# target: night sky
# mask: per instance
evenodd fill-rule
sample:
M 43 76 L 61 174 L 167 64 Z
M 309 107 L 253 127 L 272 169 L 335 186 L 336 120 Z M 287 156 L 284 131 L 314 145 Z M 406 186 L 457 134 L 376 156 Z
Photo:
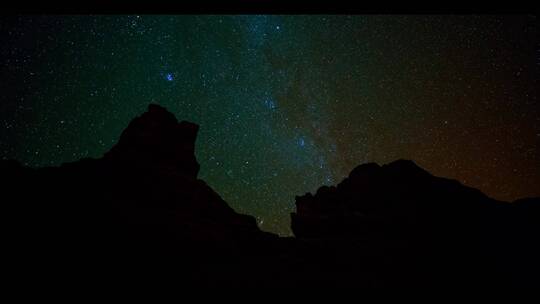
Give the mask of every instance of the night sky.
M 237 211 L 255 216 L 263 230 L 289 235 L 289 213 L 294 210 L 294 196 L 315 191 L 320 185 L 336 185 L 357 165 L 366 162 L 386 163 L 400 158 L 411 159 L 433 174 L 456 179 L 497 199 L 510 200 L 528 196 L 540 196 L 540 106 L 538 102 L 540 47 L 537 16 L 254 16 L 134 16 L 40 16 L 2 17 L 0 24 L 0 154 L 3 159 L 16 159 L 31 167 L 52 166 L 86 157 L 100 157 L 111 148 L 131 119 L 145 112 L 149 103 L 158 103 L 173 112 L 179 120 L 187 120 L 201 125 L 195 153 L 201 166 L 200 176 Z

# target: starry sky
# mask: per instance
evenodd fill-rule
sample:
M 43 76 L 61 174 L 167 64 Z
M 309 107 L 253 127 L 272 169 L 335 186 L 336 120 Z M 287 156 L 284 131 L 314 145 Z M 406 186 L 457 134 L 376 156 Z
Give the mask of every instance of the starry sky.
M 290 212 L 294 211 L 294 196 L 315 191 L 320 185 L 336 185 L 356 166 L 365 162 L 387 163 L 400 158 L 411 159 L 433 174 L 456 179 L 497 199 L 507 200 L 540 195 L 540 106 L 538 102 L 540 50 L 537 16 L 419 16 L 369 15 L 365 16 L 285 15 L 187 15 L 177 16 L 157 15 L 81 16 L 5 16 L 0 19 L 0 154 L 3 159 L 16 159 L 31 167 L 52 166 L 86 157 L 100 157 L 111 148 L 131 119 L 143 113 L 149 103 L 158 103 L 173 112 L 179 120 L 187 120 L 201 125 L 195 153 L 201 166 L 200 176 L 237 211 L 255 216 L 261 229 L 290 236 Z

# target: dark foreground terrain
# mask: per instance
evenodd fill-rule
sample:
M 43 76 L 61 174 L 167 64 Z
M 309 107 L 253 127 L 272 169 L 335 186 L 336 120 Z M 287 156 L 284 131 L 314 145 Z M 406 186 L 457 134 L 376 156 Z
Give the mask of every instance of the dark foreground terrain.
M 133 120 L 122 134 L 118 143 L 100 159 L 86 159 L 56 167 L 35 169 L 24 167 L 15 161 L 0 162 L 4 264 L 3 271 L 11 286 L 59 286 L 81 288 L 130 283 L 140 284 L 164 282 L 178 289 L 267 287 L 271 288 L 400 287 L 425 288 L 476 288 L 539 287 L 539 265 L 540 198 L 532 198 L 509 202 L 497 201 L 456 181 L 433 176 L 411 161 L 399 160 L 386 165 L 364 164 L 357 167 L 336 187 L 321 187 L 315 195 L 309 194 L 296 198 L 296 212 L 292 214 L 292 227 L 295 237 L 285 238 L 259 230 L 254 217 L 237 213 L 203 181 L 196 178 L 199 168 L 194 152 L 198 126 L 188 122 L 178 122 L 174 115 L 158 105 L 150 105 L 147 112 Z

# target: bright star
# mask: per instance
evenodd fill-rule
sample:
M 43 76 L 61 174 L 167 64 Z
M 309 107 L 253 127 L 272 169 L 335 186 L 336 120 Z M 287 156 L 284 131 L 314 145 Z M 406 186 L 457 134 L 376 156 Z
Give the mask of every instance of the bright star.
M 275 102 L 271 99 L 266 99 L 265 102 L 266 107 L 273 110 L 277 107 L 276 106 Z
M 174 79 L 172 74 L 171 73 L 167 73 L 169 74 L 166 74 L 166 77 L 167 81 L 173 81 L 173 79 Z

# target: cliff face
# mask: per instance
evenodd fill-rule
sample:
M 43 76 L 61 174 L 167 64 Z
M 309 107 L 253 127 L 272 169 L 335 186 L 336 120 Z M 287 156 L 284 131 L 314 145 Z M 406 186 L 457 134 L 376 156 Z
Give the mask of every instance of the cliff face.
M 178 122 L 175 116 L 159 105 L 150 104 L 147 112 L 131 121 L 128 126 L 122 133 L 118 142 L 112 149 L 105 154 L 104 158 L 114 163 L 121 163 L 126 166 L 166 171 L 176 174 L 181 174 L 191 178 L 196 178 L 200 167 L 195 157 L 195 143 L 199 126 L 185 121 Z
M 470 286 L 530 286 L 536 282 L 535 271 L 540 270 L 536 257 L 540 252 L 537 240 L 540 233 L 540 199 L 534 198 L 519 200 L 513 203 L 497 201 L 488 197 L 476 189 L 464 186 L 457 181 L 433 176 L 411 161 L 399 160 L 382 166 L 372 163 L 361 165 L 352 170 L 351 174 L 335 187 L 322 186 L 314 196 L 310 193 L 296 197 L 296 212 L 292 214 L 292 230 L 297 238 L 312 242 L 334 241 L 345 246 L 344 251 L 362 256 L 361 250 L 378 248 L 378 260 L 382 269 L 390 267 L 392 275 L 408 273 L 409 277 L 401 277 L 410 284 L 431 284 L 442 286 L 459 283 Z M 410 268 L 401 268 L 409 263 Z M 350 244 L 364 244 L 359 246 Z
M 188 122 L 178 122 L 174 115 L 157 105 L 150 105 L 147 112 L 134 119 L 124 131 L 116 145 L 100 159 L 84 159 L 57 167 L 35 169 L 24 167 L 13 161 L 1 161 L 0 166 L 0 180 L 2 187 L 2 211 L 8 232 L 9 256 L 27 261 L 24 266 L 34 269 L 56 267 L 56 271 L 69 271 L 74 264 L 79 273 L 99 269 L 108 271 L 123 264 L 129 270 L 135 262 L 140 267 L 154 263 L 184 263 L 187 270 L 198 261 L 210 261 L 233 259 L 243 255 L 245 251 L 259 252 L 263 243 L 278 237 L 259 230 L 253 217 L 236 213 L 225 201 L 202 180 L 196 179 L 199 168 L 194 152 L 194 148 L 198 126 Z M 184 273 L 186 278 L 194 276 Z
M 422 229 L 419 225 L 438 225 L 443 218 L 452 221 L 462 221 L 466 219 L 474 221 L 483 219 L 472 219 L 483 212 L 489 211 L 503 204 L 489 198 L 476 189 L 463 186 L 456 181 L 435 177 L 419 167 L 413 161 L 399 160 L 383 166 L 371 163 L 361 165 L 352 170 L 349 176 L 335 187 L 320 187 L 315 195 L 307 194 L 296 198 L 297 212 L 292 214 L 292 227 L 296 237 L 315 237 L 345 235 L 369 237 L 370 233 L 405 233 L 407 229 Z

